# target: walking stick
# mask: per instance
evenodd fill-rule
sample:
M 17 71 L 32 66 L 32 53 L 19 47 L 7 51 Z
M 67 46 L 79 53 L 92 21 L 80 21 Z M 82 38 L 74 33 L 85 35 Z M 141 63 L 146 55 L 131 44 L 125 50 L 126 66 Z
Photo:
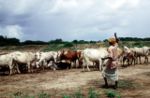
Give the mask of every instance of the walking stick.
M 119 42 L 119 38 L 117 37 L 117 33 L 114 33 L 115 38 L 117 43 Z

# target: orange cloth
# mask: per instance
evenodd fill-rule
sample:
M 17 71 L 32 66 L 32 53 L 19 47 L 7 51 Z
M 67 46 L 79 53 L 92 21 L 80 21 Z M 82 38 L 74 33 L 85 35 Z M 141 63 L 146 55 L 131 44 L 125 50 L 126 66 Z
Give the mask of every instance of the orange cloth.
M 113 44 L 117 43 L 116 42 L 116 40 L 113 36 L 112 38 L 109 38 L 108 41 L 109 42 Z

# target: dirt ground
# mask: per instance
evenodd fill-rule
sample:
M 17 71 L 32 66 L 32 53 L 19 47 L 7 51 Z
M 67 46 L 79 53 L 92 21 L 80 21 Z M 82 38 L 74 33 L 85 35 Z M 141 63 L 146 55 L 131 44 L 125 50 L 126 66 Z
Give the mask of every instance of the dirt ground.
M 105 98 L 104 93 L 106 90 L 110 90 L 114 88 L 104 88 L 102 87 L 104 83 L 103 78 L 102 80 L 101 72 L 97 71 L 86 72 L 82 72 L 82 69 L 70 69 L 68 70 L 59 70 L 55 71 L 49 70 L 43 71 L 36 73 L 16 74 L 11 76 L 5 75 L 1 75 L 0 78 L 0 98 L 9 98 L 14 94 L 17 92 L 21 92 L 32 95 L 36 94 L 40 92 L 44 92 L 48 93 L 54 97 L 51 98 L 61 98 L 60 96 L 63 94 L 69 94 L 77 91 L 81 89 L 82 93 L 86 95 L 88 92 L 89 88 L 93 88 L 100 94 Z M 147 64 L 141 64 L 143 65 L 138 65 L 134 66 L 134 65 L 126 67 L 125 68 L 121 67 L 119 69 L 119 88 L 115 91 L 119 92 L 122 98 L 150 98 L 150 64 L 146 65 Z

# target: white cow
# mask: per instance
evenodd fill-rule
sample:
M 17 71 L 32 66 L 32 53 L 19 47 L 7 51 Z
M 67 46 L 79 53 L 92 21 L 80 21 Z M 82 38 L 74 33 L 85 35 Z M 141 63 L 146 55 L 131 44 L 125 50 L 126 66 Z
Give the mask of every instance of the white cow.
M 145 61 L 143 62 L 148 63 L 148 58 L 149 52 L 150 50 L 148 49 L 150 48 L 145 46 L 141 48 L 135 47 L 132 49 L 135 53 L 136 59 L 137 57 L 137 63 L 138 61 L 138 57 L 139 59 L 140 65 L 141 63 L 141 58 L 142 56 L 145 57 Z
M 0 55 L 0 67 L 8 66 L 10 70 L 10 74 L 9 72 L 10 76 L 13 72 L 14 65 L 14 61 L 11 55 L 9 54 L 3 54 L 5 55 Z M 18 72 L 20 72 L 19 70 Z M 18 70 L 18 69 L 17 68 L 17 70 Z
M 44 67 L 50 67 L 54 70 L 56 70 L 57 67 L 55 63 L 56 63 L 58 56 L 57 52 L 53 51 L 49 51 L 51 52 L 37 52 L 36 55 L 38 60 L 36 64 L 38 69 L 40 65 L 41 66 L 43 67 L 44 70 Z
M 36 57 L 35 53 L 31 52 L 22 52 L 18 51 L 10 53 L 12 56 L 16 64 L 22 63 L 20 64 L 26 64 L 28 69 L 28 72 L 33 72 L 33 71 L 32 67 L 34 66 L 32 66 L 35 61 L 36 61 Z
M 99 69 L 102 70 L 102 58 L 108 57 L 108 52 L 106 48 L 100 48 L 96 49 L 90 48 L 88 48 L 82 51 L 82 55 L 81 55 L 83 59 L 83 72 L 84 70 L 85 65 L 86 66 L 88 71 L 90 71 L 89 66 L 91 63 L 92 62 L 97 62 L 98 60 L 99 64 Z

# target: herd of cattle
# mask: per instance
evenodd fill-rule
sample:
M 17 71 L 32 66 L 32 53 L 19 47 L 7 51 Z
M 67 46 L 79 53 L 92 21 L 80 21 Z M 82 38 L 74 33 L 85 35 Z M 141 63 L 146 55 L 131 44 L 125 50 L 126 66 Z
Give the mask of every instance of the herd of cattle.
M 101 70 L 106 63 L 106 60 L 108 59 L 103 59 L 109 56 L 107 49 L 108 48 L 95 48 L 97 49 L 91 48 L 87 48 L 83 50 L 77 50 L 75 51 L 68 49 L 58 51 L 40 52 L 27 52 L 15 51 L 10 53 L 4 54 L 0 54 L 0 69 L 2 69 L 4 67 L 8 67 L 10 71 L 9 72 L 10 75 L 16 73 L 21 73 L 20 68 L 21 65 L 25 65 L 25 68 L 26 66 L 28 72 L 33 72 L 34 69 L 38 69 L 42 68 L 44 71 L 44 68 L 49 68 L 53 70 L 56 70 L 60 68 L 63 68 L 64 65 L 67 65 L 68 68 L 72 68 L 73 67 L 78 68 L 76 67 L 80 68 L 82 67 L 84 72 L 85 68 L 86 67 L 89 72 L 90 70 L 89 66 L 95 66 Z M 134 65 L 140 63 L 141 65 L 141 57 L 144 57 L 145 59 L 144 63 L 148 63 L 148 57 L 150 54 L 150 48 L 146 46 L 145 46 L 141 48 L 136 47 L 132 48 L 128 48 L 127 46 L 124 46 L 122 49 L 120 48 L 117 49 L 118 60 L 120 63 L 120 64 L 124 66 L 134 64 Z

